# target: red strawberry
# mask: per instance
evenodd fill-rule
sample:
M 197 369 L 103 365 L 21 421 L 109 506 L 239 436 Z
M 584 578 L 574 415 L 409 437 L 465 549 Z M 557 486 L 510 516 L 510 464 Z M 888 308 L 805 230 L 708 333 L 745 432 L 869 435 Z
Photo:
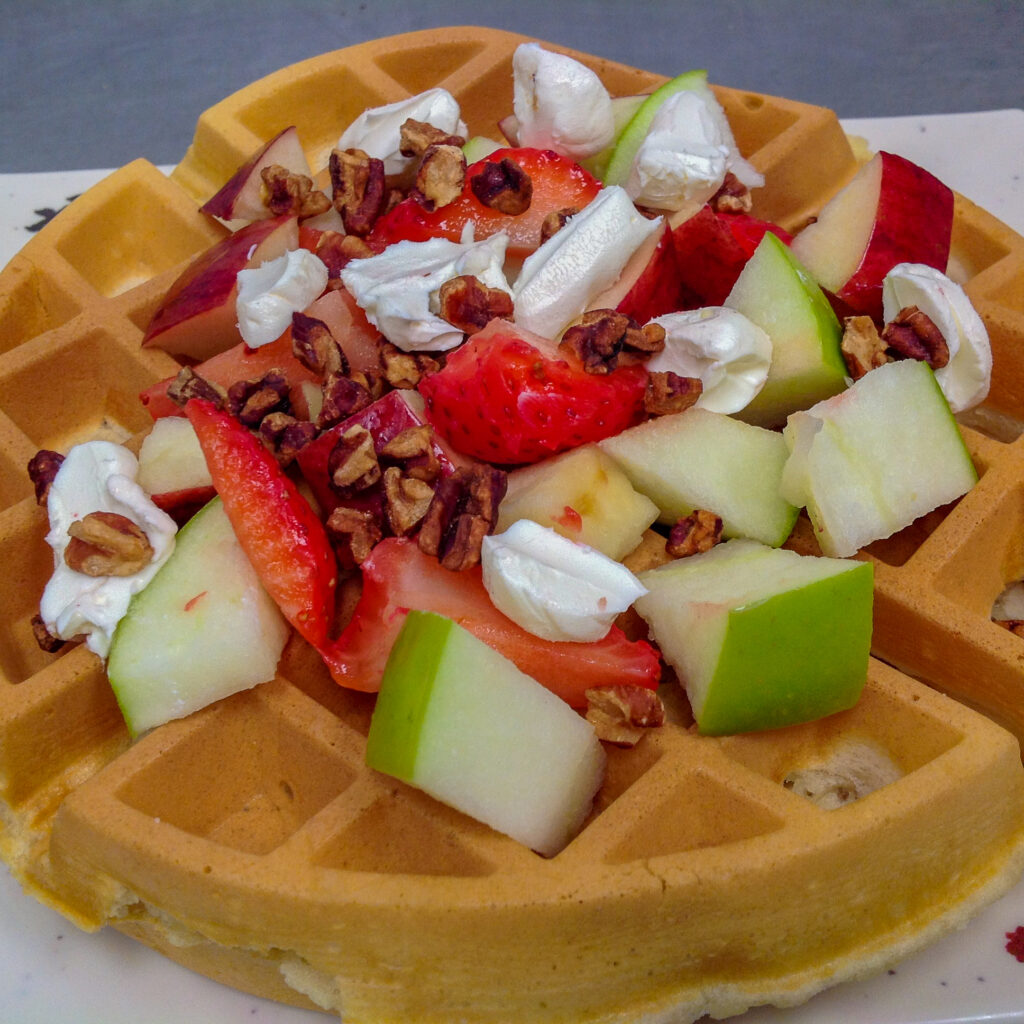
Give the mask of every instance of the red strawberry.
M 426 401 L 426 414 L 433 426 L 456 450 L 477 459 L 503 465 L 534 462 L 562 451 L 615 434 L 641 420 L 647 372 L 642 366 L 625 366 L 603 375 L 586 373 L 573 357 L 554 354 L 550 343 L 504 321 L 495 320 L 449 356 L 444 368 L 421 381 L 420 391 Z
M 415 198 L 410 197 L 401 202 L 376 223 L 369 240 L 372 247 L 391 244 L 400 240 L 421 241 L 440 236 L 459 242 L 465 225 L 471 221 L 475 227 L 475 238 L 479 240 L 503 230 L 510 236 L 508 255 L 522 258 L 540 245 L 541 227 L 548 214 L 567 209 L 580 210 L 596 196 L 601 186 L 595 178 L 573 161 L 552 151 L 527 148 L 507 148 L 500 150 L 469 166 L 462 194 L 451 203 L 432 211 Z M 505 214 L 482 203 L 473 192 L 472 181 L 485 165 L 499 163 L 506 158 L 512 160 L 529 176 L 532 187 L 532 198 L 528 209 L 519 215 Z

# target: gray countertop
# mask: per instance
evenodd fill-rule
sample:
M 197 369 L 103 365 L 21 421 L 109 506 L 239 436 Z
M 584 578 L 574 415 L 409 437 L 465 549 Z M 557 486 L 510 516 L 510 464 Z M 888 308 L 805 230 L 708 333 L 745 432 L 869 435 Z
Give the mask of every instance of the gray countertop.
M 1024 3 L 1017 0 L 623 0 L 522 0 L 500 5 L 454 0 L 351 2 L 347 0 L 82 0 L 0 0 L 0 173 L 119 166 L 141 155 L 159 165 L 177 162 L 189 144 L 198 115 L 209 106 L 252 81 L 290 63 L 380 36 L 445 25 L 473 24 L 516 31 L 668 75 L 705 66 L 713 82 L 832 107 L 842 118 L 957 112 L 1024 107 Z

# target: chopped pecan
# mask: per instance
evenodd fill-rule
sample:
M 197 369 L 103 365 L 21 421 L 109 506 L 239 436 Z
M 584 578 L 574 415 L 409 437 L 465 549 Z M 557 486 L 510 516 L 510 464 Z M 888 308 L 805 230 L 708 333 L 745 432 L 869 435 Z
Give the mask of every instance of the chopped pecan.
M 567 207 L 548 213 L 542 222 L 540 234 L 540 242 L 543 243 L 560 231 L 571 217 L 578 213 L 580 209 L 573 207 Z
M 630 747 L 635 746 L 643 736 L 646 730 L 663 726 L 665 719 L 664 707 L 656 691 L 642 687 L 627 685 L 611 685 L 588 689 L 586 693 L 587 703 L 586 718 L 594 727 L 599 739 L 619 746 Z
M 325 213 L 331 206 L 331 201 L 324 192 L 315 188 L 312 180 L 307 176 L 291 172 L 279 165 L 271 165 L 262 169 L 261 174 L 262 183 L 261 196 L 263 202 L 273 216 L 282 216 L 288 214 L 296 215 L 302 219 Z
M 1024 638 L 1024 620 L 1018 619 L 995 619 L 994 622 L 999 626 L 1005 629 L 1016 636 Z
M 385 513 L 390 531 L 397 536 L 405 536 L 412 532 L 420 523 L 426 514 L 434 495 L 434 488 L 426 481 L 407 474 L 397 466 L 390 466 L 383 472 L 383 483 L 385 503 Z
M 322 377 L 337 373 L 348 375 L 350 369 L 347 358 L 325 322 L 300 312 L 294 312 L 292 316 L 292 350 L 297 359 L 308 369 Z
M 844 319 L 841 351 L 850 377 L 855 380 L 860 379 L 867 372 L 891 360 L 883 340 L 870 316 L 851 316 Z
M 689 515 L 681 518 L 671 528 L 666 544 L 666 552 L 673 558 L 680 558 L 707 551 L 719 543 L 722 537 L 723 525 L 721 517 L 707 510 L 698 509 Z
M 463 151 L 460 147 L 452 145 L 432 145 L 423 154 L 415 179 L 415 190 L 432 209 L 443 207 L 454 201 L 462 193 L 466 174 L 466 159 Z
M 647 381 L 643 403 L 645 411 L 652 416 L 668 415 L 684 411 L 694 405 L 701 395 L 703 386 L 700 378 L 683 377 L 671 371 L 650 373 Z
M 343 494 L 364 490 L 381 480 L 381 471 L 372 436 L 366 428 L 360 425 L 354 425 L 343 432 L 330 453 L 327 465 L 329 478 L 334 488 Z
M 405 429 L 383 445 L 378 453 L 380 459 L 400 465 L 406 475 L 429 483 L 437 479 L 440 474 L 440 464 L 433 445 L 433 432 L 430 426 L 425 423 Z
M 383 162 L 357 149 L 342 150 L 334 149 L 330 155 L 329 168 L 332 185 L 334 206 L 341 214 L 346 233 L 351 235 L 366 236 L 386 207 L 388 196 Z
M 932 369 L 940 369 L 949 363 L 949 351 L 948 346 L 940 330 L 928 316 L 914 305 L 901 309 L 895 318 L 882 329 L 881 337 L 890 350 L 894 352 L 898 357 L 911 358 L 927 362 Z
M 33 484 L 36 500 L 39 505 L 45 505 L 50 487 L 65 457 L 58 452 L 46 449 L 41 449 L 29 461 L 27 465 L 28 474 Z
M 494 319 L 512 320 L 514 310 L 511 294 L 501 289 L 491 288 L 483 284 L 473 275 L 464 275 L 447 280 L 439 289 L 440 317 L 468 335 L 475 334 Z
M 273 412 L 286 412 L 290 410 L 289 385 L 283 374 L 275 370 L 270 370 L 258 379 L 234 382 L 227 390 L 227 410 L 244 425 L 250 428 L 257 428 L 264 417 Z
M 167 393 L 169 398 L 178 405 L 183 407 L 191 398 L 200 398 L 211 402 L 219 408 L 223 408 L 226 403 L 226 390 L 219 385 L 207 380 L 199 375 L 190 367 L 182 367 L 168 387 Z
M 579 323 L 567 328 L 559 345 L 577 356 L 586 372 L 594 374 L 607 374 L 620 365 L 629 365 L 641 362 L 664 348 L 665 330 L 659 325 L 651 323 L 642 328 L 630 317 L 610 309 L 598 309 L 584 313 Z
M 70 540 L 64 552 L 64 559 L 69 568 L 93 577 L 108 576 L 120 577 L 133 575 L 149 564 L 153 556 L 153 549 L 144 531 L 132 520 L 115 512 L 95 511 L 72 523 L 68 529 Z
M 338 423 L 371 404 L 375 396 L 365 377 L 361 380 L 354 375 L 346 375 L 342 373 L 333 373 L 328 375 L 322 387 L 323 403 L 316 422 L 317 429 L 324 430 Z
M 717 193 L 712 197 L 710 204 L 716 212 L 731 213 L 749 213 L 752 208 L 752 199 L 749 188 L 744 185 L 731 171 L 726 173 L 725 178 Z
M 31 623 L 34 639 L 41 650 L 48 653 L 54 653 L 62 648 L 65 644 L 64 640 L 50 633 L 41 615 L 36 613 L 32 618 Z
M 281 412 L 272 412 L 262 420 L 259 426 L 259 433 L 273 451 L 280 465 L 286 467 L 291 464 L 298 452 L 317 437 L 318 432 L 314 423 L 307 420 L 299 420 L 289 414 Z
M 315 253 L 324 263 L 328 270 L 329 284 L 340 286 L 340 271 L 354 259 L 367 258 L 375 254 L 365 240 L 356 235 L 352 235 L 332 230 L 327 230 L 321 233 L 316 245 Z
M 369 511 L 338 506 L 331 513 L 326 522 L 326 529 L 341 566 L 345 568 L 361 565 L 372 551 L 374 547 L 383 537 L 383 531 L 373 515 Z
M 419 547 L 426 553 L 438 558 L 441 565 L 455 572 L 479 564 L 482 539 L 493 530 L 497 518 L 498 508 L 507 488 L 507 473 L 490 466 L 480 465 L 469 468 L 460 467 L 450 475 L 439 480 L 418 536 Z
M 496 162 L 487 161 L 477 173 L 470 178 L 470 188 L 476 198 L 484 205 L 501 213 L 514 216 L 525 212 L 530 206 L 532 199 L 532 180 L 519 164 L 510 158 L 506 157 Z
M 449 134 L 428 123 L 409 118 L 400 127 L 400 153 L 407 157 L 422 157 L 432 146 L 451 146 L 461 149 L 465 144 L 465 137 Z
M 438 369 L 438 363 L 434 358 L 424 353 L 406 352 L 389 342 L 382 342 L 380 351 L 384 378 L 391 387 L 398 389 L 412 389 L 417 387 L 422 378 Z

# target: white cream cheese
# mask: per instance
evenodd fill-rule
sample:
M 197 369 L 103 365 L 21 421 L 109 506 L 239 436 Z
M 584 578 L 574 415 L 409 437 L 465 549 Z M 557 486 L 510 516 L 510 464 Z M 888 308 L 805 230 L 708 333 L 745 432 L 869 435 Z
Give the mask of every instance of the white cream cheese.
M 408 99 L 364 111 L 343 133 L 337 145 L 338 149 L 360 149 L 373 158 L 382 159 L 386 175 L 400 175 L 412 165 L 415 158 L 403 156 L 400 151 L 401 127 L 407 119 L 423 122 L 451 135 L 467 136 L 467 128 L 460 118 L 460 105 L 446 89 L 433 88 Z
M 439 290 L 446 281 L 462 275 L 474 275 L 484 286 L 511 293 L 502 269 L 509 236 L 499 232 L 479 242 L 473 241 L 472 225 L 468 225 L 459 244 L 440 237 L 421 242 L 401 241 L 388 246 L 382 253 L 363 259 L 353 260 L 341 272 L 341 280 L 370 320 L 392 344 L 405 351 L 445 351 L 463 343 L 464 334 L 439 316 Z
M 627 568 L 597 550 L 570 540 L 528 519 L 516 522 L 501 534 L 485 536 L 481 557 L 484 584 L 496 608 L 529 632 L 546 640 L 588 642 L 600 640 L 607 634 L 617 616 L 648 591 Z
M 561 331 L 588 308 L 589 301 L 614 284 L 633 253 L 652 233 L 662 230 L 662 218 L 649 219 L 639 213 L 625 190 L 617 185 L 605 188 L 579 213 L 569 218 L 565 225 L 527 257 L 513 290 L 515 321 L 520 327 L 554 341 Z
M 517 47 L 513 57 L 513 110 L 518 123 L 517 144 L 523 146 L 551 149 L 574 160 L 581 160 L 600 152 L 612 143 L 615 128 L 611 98 L 597 75 L 583 64 L 567 56 L 547 51 L 535 43 L 525 43 Z
M 761 391 L 767 377 L 772 357 L 772 344 L 769 335 L 740 312 L 727 307 L 705 307 L 700 309 L 667 314 L 650 321 L 663 327 L 666 333 L 665 348 L 647 361 L 647 369 L 656 372 L 670 371 L 682 376 L 702 379 L 703 389 L 697 405 L 715 412 L 730 414 L 740 411 Z
M 247 345 L 253 349 L 273 342 L 291 325 L 293 313 L 302 311 L 323 292 L 327 285 L 329 274 L 327 268 L 321 259 L 307 249 L 299 248 L 288 252 L 255 268 L 241 270 L 237 276 L 238 286 L 236 309 L 240 334 Z
M 54 552 L 54 572 L 45 589 L 39 610 L 49 633 L 66 640 L 84 634 L 88 648 L 101 657 L 106 657 L 116 625 L 127 611 L 132 596 L 142 590 L 172 553 L 177 529 L 173 520 L 153 503 L 135 481 L 138 465 L 135 455 L 122 446 L 104 441 L 91 441 L 71 448 L 49 488 L 47 503 L 50 529 L 46 539 Z M 93 577 L 73 570 L 64 562 L 64 553 L 70 540 L 68 527 L 96 510 L 125 515 L 144 531 L 153 549 L 152 562 L 133 575 L 122 577 L 107 576 Z
M 941 272 L 927 265 L 906 263 L 895 266 L 883 280 L 883 315 L 887 323 L 894 319 L 902 308 L 914 306 L 930 318 L 943 336 L 949 351 L 949 362 L 934 373 L 953 412 L 961 412 L 980 404 L 988 394 L 992 369 L 992 356 L 987 329 L 963 289 Z

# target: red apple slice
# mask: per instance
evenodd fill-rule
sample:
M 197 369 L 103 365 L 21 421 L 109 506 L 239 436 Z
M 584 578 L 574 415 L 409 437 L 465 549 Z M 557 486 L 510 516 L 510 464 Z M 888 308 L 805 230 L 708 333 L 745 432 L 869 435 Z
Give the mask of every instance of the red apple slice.
M 841 303 L 845 311 L 872 316 L 879 321 L 882 316 L 882 283 L 886 274 L 898 263 L 922 263 L 944 272 L 947 265 L 952 230 L 954 197 L 951 190 L 927 171 L 904 158 L 881 151 L 858 172 L 854 179 L 822 208 L 817 220 L 802 231 L 793 242 L 793 251 L 818 283 Z
M 171 515 L 180 526 L 214 497 L 215 492 L 206 461 L 191 423 L 183 417 L 158 420 L 142 443 L 139 453 L 138 483 L 151 495 L 154 504 Z
M 198 361 L 206 359 L 237 344 L 241 339 L 238 329 L 235 305 L 238 272 L 247 267 L 256 266 L 273 259 L 298 246 L 298 221 L 293 215 L 255 221 L 221 240 L 190 263 L 170 288 L 153 317 L 142 340 L 142 346 L 156 348 Z
M 201 209 L 204 213 L 229 221 L 243 219 L 249 221 L 268 219 L 272 216 L 262 198 L 263 184 L 261 174 L 264 168 L 274 165 L 282 166 L 292 173 L 310 176 L 310 169 L 295 127 L 291 126 L 283 130 L 258 150 L 249 160 L 244 163 L 228 181 Z

